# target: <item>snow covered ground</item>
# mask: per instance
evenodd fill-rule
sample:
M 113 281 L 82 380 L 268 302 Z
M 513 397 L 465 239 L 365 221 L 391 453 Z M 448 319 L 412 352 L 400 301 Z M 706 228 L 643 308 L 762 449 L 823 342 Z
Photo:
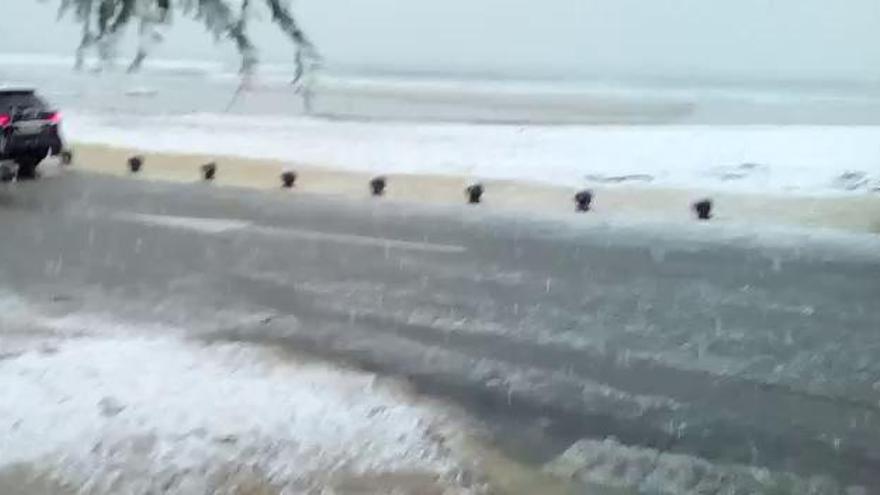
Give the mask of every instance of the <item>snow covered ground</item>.
M 71 114 L 67 121 L 67 135 L 75 141 L 168 152 L 184 152 L 271 159 L 346 170 L 386 173 L 432 174 L 542 182 L 570 187 L 615 184 L 759 193 L 803 194 L 862 193 L 880 190 L 880 127 L 829 127 L 575 126 L 518 126 L 428 123 L 345 122 L 303 117 L 267 117 L 215 114 L 146 116 L 135 119 L 120 115 Z
M 0 321 L 0 478 L 1 493 L 29 493 L 40 479 L 40 489 L 103 494 L 132 493 L 302 493 L 333 488 L 345 494 L 345 486 L 372 487 L 378 493 L 400 487 L 407 493 L 472 493 L 456 487 L 463 465 L 450 448 L 452 421 L 443 412 L 413 401 L 403 389 L 370 375 L 336 368 L 236 343 L 208 345 L 176 339 L 173 334 L 97 318 L 54 318 L 32 314 L 35 308 L 7 293 L 2 302 L 11 312 Z

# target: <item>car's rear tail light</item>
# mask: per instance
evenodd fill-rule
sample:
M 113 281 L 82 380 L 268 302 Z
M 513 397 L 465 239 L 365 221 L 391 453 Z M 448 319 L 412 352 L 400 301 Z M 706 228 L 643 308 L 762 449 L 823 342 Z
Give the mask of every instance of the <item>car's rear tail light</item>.
M 54 124 L 58 124 L 61 122 L 62 118 L 62 114 L 59 112 L 53 112 L 49 114 L 48 119 L 50 123 Z
M 0 114 L 0 127 L 4 127 L 8 126 L 11 122 L 11 116 L 7 114 Z

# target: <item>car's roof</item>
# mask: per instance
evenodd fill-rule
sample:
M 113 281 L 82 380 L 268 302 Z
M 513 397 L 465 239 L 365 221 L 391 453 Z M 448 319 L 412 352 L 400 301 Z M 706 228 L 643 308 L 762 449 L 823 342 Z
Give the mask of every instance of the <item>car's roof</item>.
M 0 87 L 0 96 L 13 95 L 30 95 L 35 94 L 35 89 L 19 88 L 14 88 Z

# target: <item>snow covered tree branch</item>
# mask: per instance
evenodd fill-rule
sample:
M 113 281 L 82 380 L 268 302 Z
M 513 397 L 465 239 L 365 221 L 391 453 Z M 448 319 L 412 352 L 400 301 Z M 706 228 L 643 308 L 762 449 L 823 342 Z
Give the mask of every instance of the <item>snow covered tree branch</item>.
M 75 20 L 82 24 L 82 33 L 80 41 L 76 51 L 75 65 L 75 69 L 79 70 L 83 67 L 86 52 L 93 44 L 95 40 L 95 36 L 92 30 L 94 0 L 62 0 L 59 8 L 58 17 L 61 18 L 73 7 Z
M 195 8 L 196 18 L 201 20 L 209 31 L 218 39 L 225 37 L 234 42 L 242 60 L 241 67 L 241 73 L 245 75 L 252 73 L 258 61 L 257 52 L 247 33 L 247 28 L 250 6 L 250 0 L 242 0 L 237 16 L 232 8 L 225 0 L 198 0 Z M 188 11 L 192 11 L 192 0 L 188 0 L 190 4 L 186 6 Z
M 123 30 L 132 18 L 137 0 L 101 0 L 98 12 L 98 33 L 95 41 L 97 45 L 99 57 L 104 66 L 112 65 L 115 61 L 118 51 L 118 44 L 123 34 Z
M 84 65 L 88 51 L 96 48 L 100 64 L 98 70 L 112 65 L 117 57 L 118 46 L 127 26 L 133 22 L 138 22 L 138 41 L 137 50 L 128 67 L 128 72 L 138 72 L 154 46 L 163 41 L 159 26 L 171 24 L 173 10 L 177 9 L 201 22 L 216 40 L 227 39 L 235 45 L 241 59 L 240 73 L 243 77 L 243 88 L 258 64 L 258 53 L 248 31 L 254 0 L 60 0 L 59 18 L 72 11 L 74 20 L 82 25 L 82 33 L 76 52 L 75 69 L 81 69 Z M 303 95 L 307 113 L 311 107 L 311 95 L 309 82 L 305 77 L 320 67 L 321 58 L 312 42 L 299 25 L 287 0 L 265 0 L 265 6 L 271 15 L 271 19 L 294 44 L 293 60 L 295 65 L 294 82 L 297 91 Z
M 134 16 L 141 17 L 139 9 L 147 3 L 157 2 L 167 4 L 167 0 L 62 0 L 59 9 L 59 17 L 64 16 L 68 11 L 73 10 L 75 21 L 82 23 L 82 34 L 76 53 L 75 68 L 79 69 L 83 67 L 87 50 L 96 47 L 102 66 L 112 64 L 116 57 L 118 44 L 126 27 Z
M 266 0 L 268 6 L 272 15 L 273 20 L 294 43 L 296 52 L 294 57 L 295 65 L 295 74 L 293 84 L 299 84 L 304 74 L 320 63 L 320 57 L 312 43 L 300 28 L 293 16 L 284 0 Z
M 128 68 L 129 73 L 136 72 L 140 69 L 144 61 L 154 46 L 162 41 L 163 37 L 158 28 L 159 25 L 169 21 L 170 11 L 169 0 L 160 0 L 154 4 L 152 1 L 142 1 L 139 6 L 140 9 L 137 16 L 139 20 L 138 39 L 138 46 L 136 54 Z

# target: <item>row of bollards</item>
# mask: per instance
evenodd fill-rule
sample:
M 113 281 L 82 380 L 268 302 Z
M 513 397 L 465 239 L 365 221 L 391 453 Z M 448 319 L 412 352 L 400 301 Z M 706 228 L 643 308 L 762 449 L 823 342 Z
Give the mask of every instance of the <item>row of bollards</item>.
M 594 195 L 592 190 L 581 190 L 574 195 L 575 211 L 583 213 L 591 211 Z M 710 199 L 703 199 L 693 203 L 692 208 L 697 218 L 701 220 L 708 220 L 712 218 L 712 210 L 713 204 Z M 468 186 L 465 190 L 466 199 L 468 204 L 480 204 L 485 190 L 484 184 L 475 183 Z M 369 181 L 369 189 L 372 196 L 379 197 L 384 195 L 387 187 L 388 179 L 383 176 L 377 176 Z M 211 182 L 216 178 L 218 167 L 214 161 L 200 166 L 203 180 Z M 295 186 L 298 176 L 295 171 L 285 171 L 280 176 L 282 188 L 291 189 Z M 145 160 L 140 154 L 128 158 L 128 169 L 133 173 L 137 173 L 142 170 Z

